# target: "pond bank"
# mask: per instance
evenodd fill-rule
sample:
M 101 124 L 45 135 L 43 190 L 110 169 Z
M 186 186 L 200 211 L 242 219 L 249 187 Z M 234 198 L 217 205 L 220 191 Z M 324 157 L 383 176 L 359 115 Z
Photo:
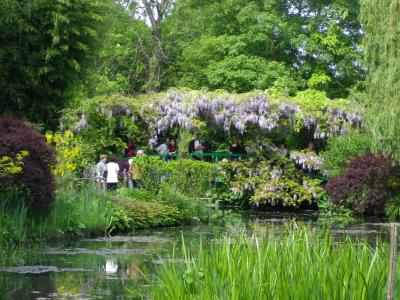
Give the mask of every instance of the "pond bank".
M 0 272 L 0 284 L 6 299 L 43 299 L 55 297 L 116 299 L 132 299 L 132 293 L 127 293 L 128 288 L 139 293 L 149 284 L 143 277 L 142 272 L 154 272 L 161 264 L 170 260 L 174 247 L 178 253 L 182 246 L 182 236 L 185 241 L 186 247 L 194 250 L 198 248 L 200 240 L 205 244 L 212 244 L 218 242 L 223 234 L 234 237 L 243 233 L 261 235 L 266 233 L 267 228 L 274 234 L 280 234 L 288 227 L 304 224 L 316 229 L 321 228 L 324 223 L 315 212 L 287 213 L 229 210 L 211 212 L 209 224 L 201 224 L 175 227 L 138 230 L 127 236 L 87 238 L 76 241 L 53 241 L 48 243 L 35 254 L 27 255 L 27 260 L 17 269 L 7 269 L 7 272 Z M 358 223 L 346 228 L 332 226 L 332 235 L 339 239 L 347 233 L 356 238 L 373 241 L 388 236 L 388 228 L 375 223 Z M 42 272 L 27 272 L 38 269 Z

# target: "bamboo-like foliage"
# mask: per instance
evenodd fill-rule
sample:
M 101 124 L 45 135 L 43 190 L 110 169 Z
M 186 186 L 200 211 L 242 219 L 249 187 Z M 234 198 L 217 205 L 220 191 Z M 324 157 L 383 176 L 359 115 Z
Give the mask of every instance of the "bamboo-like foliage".
M 399 120 L 400 114 L 400 10 L 400 0 L 364 0 L 362 3 L 362 13 L 361 17 L 364 24 L 365 31 L 364 44 L 368 69 L 366 104 L 367 110 L 367 125 L 370 129 L 376 143 L 376 150 L 381 149 L 387 154 L 392 153 L 396 159 L 400 159 L 400 124 Z

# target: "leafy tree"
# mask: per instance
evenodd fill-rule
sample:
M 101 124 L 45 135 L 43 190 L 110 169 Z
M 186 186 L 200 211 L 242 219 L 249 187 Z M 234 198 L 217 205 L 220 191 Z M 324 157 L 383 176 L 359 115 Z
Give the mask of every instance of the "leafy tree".
M 361 62 L 361 53 L 358 45 L 361 34 L 360 25 L 358 19 L 359 5 L 357 0 L 348 1 L 278 0 L 269 1 L 253 0 L 225 0 L 221 1 L 201 0 L 178 0 L 175 5 L 171 15 L 163 24 L 162 31 L 166 51 L 171 61 L 163 72 L 162 83 L 164 88 L 170 86 L 187 86 L 191 88 L 209 87 L 226 89 L 230 91 L 246 91 L 257 88 L 265 89 L 271 87 L 276 77 L 289 82 L 296 80 L 300 89 L 308 86 L 326 91 L 329 97 L 343 97 L 347 95 L 347 90 L 363 77 Z M 259 83 L 248 78 L 264 76 L 272 79 Z
M 365 32 L 364 45 L 366 53 L 366 58 L 369 74 L 366 84 L 367 88 L 366 100 L 366 104 L 368 116 L 368 125 L 373 135 L 377 147 L 384 150 L 386 154 L 391 153 L 398 159 L 400 158 L 400 123 L 399 121 L 400 109 L 399 86 L 400 82 L 400 35 L 399 31 L 400 21 L 399 15 L 400 9 L 400 1 L 396 0 L 385 1 L 371 0 L 364 0 L 362 7 L 362 17 L 365 27 Z
M 133 94 L 146 91 L 146 86 L 149 80 L 150 64 L 152 58 L 153 44 L 151 33 L 151 29 L 143 20 L 139 20 L 132 17 L 127 9 L 120 4 L 116 3 L 112 8 L 106 22 L 107 33 L 101 46 L 95 54 L 95 60 L 85 84 L 84 89 L 88 97 L 104 94 L 118 92 L 126 94 Z
M 160 78 L 162 69 L 164 65 L 164 56 L 163 49 L 164 47 L 161 32 L 161 25 L 171 10 L 175 1 L 173 0 L 120 0 L 121 3 L 125 4 L 126 8 L 130 10 L 133 15 L 138 15 L 146 20 L 150 24 L 152 40 L 153 40 L 153 47 L 149 66 L 148 79 L 146 86 L 146 91 L 158 91 L 160 88 Z
M 26 117 L 33 121 L 42 122 L 48 125 L 55 125 L 58 110 L 63 107 L 67 99 L 68 92 L 82 77 L 91 61 L 92 52 L 96 47 L 109 1 L 93 0 L 34 0 L 30 1 L 10 0 L 5 0 L 0 3 L 0 72 L 0 114 L 13 114 Z

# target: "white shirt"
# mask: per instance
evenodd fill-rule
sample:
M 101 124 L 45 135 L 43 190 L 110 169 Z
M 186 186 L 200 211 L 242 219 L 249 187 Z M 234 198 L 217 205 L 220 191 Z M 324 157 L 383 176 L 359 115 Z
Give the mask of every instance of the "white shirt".
M 157 148 L 157 150 L 158 154 L 163 155 L 168 153 L 168 146 L 164 143 L 160 145 Z
M 118 174 L 119 168 L 118 164 L 113 162 L 109 162 L 107 165 L 107 183 L 118 183 Z
M 195 151 L 193 152 L 198 153 L 203 153 L 203 149 L 197 149 L 202 146 L 202 145 L 199 140 L 195 140 L 194 143 L 194 149 Z
M 103 178 L 104 173 L 106 169 L 106 164 L 102 161 L 100 161 L 96 166 L 96 177 L 101 178 Z

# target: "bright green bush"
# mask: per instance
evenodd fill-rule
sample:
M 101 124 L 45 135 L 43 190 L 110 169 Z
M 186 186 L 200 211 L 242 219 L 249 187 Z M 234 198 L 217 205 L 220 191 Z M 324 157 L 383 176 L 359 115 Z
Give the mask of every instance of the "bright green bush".
M 326 171 L 330 177 L 333 177 L 341 175 L 343 171 L 351 160 L 357 156 L 361 155 L 370 150 L 372 146 L 372 142 L 370 138 L 366 135 L 358 132 L 352 132 L 345 135 L 332 138 L 328 140 L 327 150 L 321 153 L 324 162 L 321 169 Z
M 185 159 L 170 161 L 163 160 L 158 157 L 136 157 L 133 162 L 139 167 L 143 189 L 156 193 L 163 187 L 169 187 L 177 192 L 193 198 L 202 196 L 210 187 L 212 181 L 216 173 L 216 165 L 211 163 L 189 159 Z
M 165 185 L 157 194 L 141 189 L 120 189 L 115 197 L 111 197 L 113 205 L 112 221 L 109 230 L 114 231 L 128 230 L 134 228 L 146 228 L 164 226 L 168 226 L 180 224 L 188 220 L 193 217 L 197 217 L 203 220 L 208 213 L 205 202 L 201 200 L 189 199 L 188 197 L 173 190 Z
M 178 257 L 184 256 L 183 263 L 166 262 L 155 276 L 148 277 L 151 282 L 150 299 L 200 300 L 215 299 L 290 299 L 306 300 L 319 299 L 384 299 L 387 275 L 388 245 L 378 242 L 373 248 L 366 243 L 346 239 L 341 243 L 336 243 L 328 232 L 315 234 L 304 227 L 297 230 L 284 232 L 283 236 L 267 235 L 263 238 L 242 236 L 234 238 L 226 237 L 219 243 L 213 243 L 208 246 L 201 246 L 196 250 L 190 251 L 183 247 L 182 253 L 177 253 Z
M 127 197 L 116 197 L 113 203 L 115 207 L 114 207 L 110 225 L 109 224 L 110 230 L 114 230 L 118 231 L 125 230 L 156 227 L 176 225 L 183 221 L 183 215 L 176 206 L 171 205 L 155 201 L 139 201 L 135 199 Z

